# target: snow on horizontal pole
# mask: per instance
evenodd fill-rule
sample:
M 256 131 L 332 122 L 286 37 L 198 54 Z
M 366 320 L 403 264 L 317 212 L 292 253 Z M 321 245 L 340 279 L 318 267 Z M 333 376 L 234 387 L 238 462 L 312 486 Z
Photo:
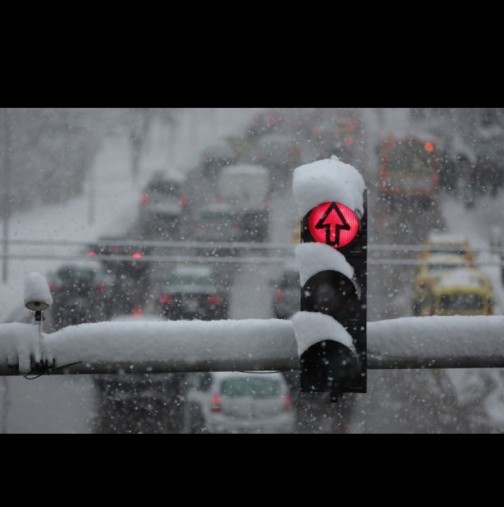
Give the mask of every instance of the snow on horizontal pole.
M 111 322 L 70 326 L 51 334 L 44 334 L 45 358 L 54 368 L 48 373 L 106 373 L 122 370 L 130 372 L 238 371 L 261 370 L 299 370 L 299 359 L 296 339 L 292 322 L 278 319 L 248 319 L 219 321 Z M 437 317 L 409 317 L 368 323 L 368 369 L 472 368 L 504 367 L 504 316 Z M 30 324 L 0 324 L 0 375 L 16 375 L 29 373 L 30 356 L 37 355 L 36 341 L 38 337 L 37 327 Z
M 46 361 L 53 366 L 50 373 L 104 373 L 122 370 L 129 372 L 237 371 L 248 370 L 287 370 L 298 367 L 297 349 L 292 322 L 278 319 L 245 319 L 247 320 L 139 322 L 109 322 L 69 326 L 51 334 L 44 334 L 45 350 L 47 354 Z M 15 356 L 17 349 L 13 344 L 23 333 L 33 335 L 32 324 L 2 324 L 0 328 L 0 375 L 17 374 Z M 19 355 L 19 363 L 25 364 L 31 362 L 21 353 L 30 349 L 24 347 Z M 5 326 L 4 334 L 11 333 L 9 339 L 2 339 L 2 330 Z
M 504 316 L 459 316 L 447 317 L 433 316 L 431 317 L 409 317 L 368 323 L 368 367 L 375 369 L 411 369 L 434 368 L 495 368 L 504 367 Z

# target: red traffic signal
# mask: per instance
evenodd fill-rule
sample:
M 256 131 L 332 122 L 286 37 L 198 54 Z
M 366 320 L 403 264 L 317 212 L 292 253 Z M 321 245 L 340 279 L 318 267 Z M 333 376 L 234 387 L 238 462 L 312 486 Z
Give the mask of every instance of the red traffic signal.
M 337 249 L 345 247 L 353 241 L 357 235 L 360 225 L 359 220 L 355 212 L 343 204 L 335 202 L 325 202 L 320 204 L 311 210 L 308 215 L 308 231 L 314 242 L 324 243 Z

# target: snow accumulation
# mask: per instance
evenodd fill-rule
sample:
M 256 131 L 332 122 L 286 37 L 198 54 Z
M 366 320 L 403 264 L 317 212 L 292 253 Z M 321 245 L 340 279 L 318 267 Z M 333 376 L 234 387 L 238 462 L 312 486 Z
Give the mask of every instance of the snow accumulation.
M 196 371 L 290 370 L 299 368 L 299 355 L 320 340 L 334 340 L 354 350 L 351 338 L 344 328 L 328 316 L 320 313 L 298 312 L 290 320 L 272 319 L 255 319 L 208 321 L 170 321 L 108 322 L 70 326 L 51 334 L 39 334 L 38 326 L 18 323 L 0 324 L 0 374 L 6 375 L 15 373 L 12 367 L 19 366 L 20 372 L 29 373 L 32 359 L 36 360 L 45 359 L 56 368 L 78 363 L 71 371 L 83 373 L 90 372 L 100 373 L 122 369 L 129 371 Z M 504 367 L 504 316 L 434 317 L 407 317 L 368 323 L 368 368 L 416 368 L 424 366 L 463 368 L 478 361 L 490 367 Z
M 316 343 L 323 340 L 331 340 L 342 344 L 355 353 L 355 348 L 351 337 L 341 324 L 333 319 L 331 316 L 316 312 L 297 312 L 292 318 L 298 351 L 299 357 L 309 348 Z
M 24 294 L 24 301 L 25 305 L 30 304 L 35 304 L 34 308 L 37 309 L 44 310 L 50 306 L 53 300 L 49 288 L 47 280 L 44 276 L 37 272 L 33 272 L 25 277 Z
M 294 170 L 293 181 L 293 192 L 299 215 L 301 219 L 312 209 L 319 204 L 325 202 L 341 202 L 353 210 L 358 210 L 362 216 L 364 211 L 363 204 L 363 196 L 365 184 L 361 175 L 354 167 L 339 160 L 335 155 L 328 159 L 321 160 L 300 166 Z
M 313 276 L 317 273 L 326 270 L 334 270 L 343 274 L 348 278 L 352 280 L 354 273 L 354 269 L 340 252 L 325 244 L 319 243 L 301 243 L 295 247 L 295 255 L 300 275 L 300 282 L 302 286 Z

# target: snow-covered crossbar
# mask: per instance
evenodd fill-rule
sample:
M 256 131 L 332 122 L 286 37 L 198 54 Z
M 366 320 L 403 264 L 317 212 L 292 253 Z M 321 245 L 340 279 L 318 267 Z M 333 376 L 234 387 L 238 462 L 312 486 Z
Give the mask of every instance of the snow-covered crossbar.
M 43 361 L 51 367 L 46 373 L 102 373 L 123 371 L 132 372 L 235 371 L 264 370 L 297 370 L 299 366 L 298 346 L 293 321 L 274 319 L 246 319 L 217 321 L 109 322 L 71 326 L 50 334 L 43 333 L 41 339 L 38 326 L 29 324 L 0 324 L 0 375 L 14 375 L 31 373 L 35 364 Z M 437 317 L 409 317 L 368 323 L 368 369 L 407 368 L 465 368 L 504 367 L 504 316 Z

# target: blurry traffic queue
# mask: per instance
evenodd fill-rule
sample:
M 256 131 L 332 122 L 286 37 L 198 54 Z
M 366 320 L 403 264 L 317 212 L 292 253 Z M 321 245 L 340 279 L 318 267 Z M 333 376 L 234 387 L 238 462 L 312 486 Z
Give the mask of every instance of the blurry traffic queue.
M 172 167 L 153 167 L 139 195 L 137 219 L 124 236 L 103 236 L 87 247 L 88 262 L 69 262 L 50 275 L 53 304 L 50 326 L 55 330 L 69 325 L 127 318 L 140 319 L 225 319 L 229 317 L 230 295 L 234 267 L 230 263 L 219 265 L 217 259 L 239 255 L 235 242 L 262 243 L 270 240 L 271 198 L 273 193 L 290 191 L 292 170 L 302 163 L 335 155 L 350 163 L 355 163 L 361 120 L 357 110 L 312 109 L 304 111 L 302 115 L 287 110 L 275 109 L 256 115 L 243 134 L 203 151 L 199 165 L 181 174 Z M 97 412 L 96 429 L 100 432 L 261 431 L 293 431 L 295 427 L 289 392 L 293 382 L 286 383 L 281 373 L 256 379 L 252 373 L 231 381 L 222 373 L 214 391 L 205 384 L 194 386 L 184 374 L 96 376 L 93 380 L 96 388 Z M 288 318 L 299 309 L 299 275 L 292 265 L 280 267 L 278 279 L 271 281 L 272 315 L 279 318 Z M 196 245 L 183 261 L 163 262 L 152 258 L 173 255 L 182 259 L 188 250 L 166 249 L 162 242 L 188 242 Z M 192 403 L 185 405 L 187 395 Z M 188 262 L 197 257 L 197 263 Z

